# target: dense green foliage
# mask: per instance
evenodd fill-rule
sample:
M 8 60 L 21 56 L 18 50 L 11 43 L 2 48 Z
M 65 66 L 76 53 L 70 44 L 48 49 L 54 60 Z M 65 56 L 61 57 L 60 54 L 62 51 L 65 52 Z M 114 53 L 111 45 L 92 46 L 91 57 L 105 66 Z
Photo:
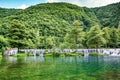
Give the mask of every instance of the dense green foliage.
M 108 27 L 113 27 L 113 26 L 117 28 L 118 26 L 119 24 L 120 26 L 120 2 L 118 3 L 112 4 L 107 6 L 96 8 L 93 9 L 96 15 L 102 26 L 103 27 L 110 26 Z
M 83 47 L 82 43 L 84 39 L 85 33 L 84 31 L 83 33 L 83 27 L 81 22 L 77 21 L 76 20 L 73 24 L 73 26 L 70 31 L 66 34 L 64 41 L 64 42 L 61 47 L 66 48 L 74 48 L 79 49 L 77 48 Z M 67 46 L 66 47 L 66 45 L 67 45 Z
M 97 48 L 101 46 L 106 43 L 106 41 L 103 35 L 104 34 L 101 30 L 99 26 L 92 26 L 94 27 L 90 27 L 92 28 L 88 31 L 86 36 L 87 36 L 86 44 L 90 47 Z
M 119 30 L 120 24 L 120 20 L 119 11 L 120 3 L 112 4 L 104 7 L 96 8 L 92 8 L 80 7 L 72 4 L 66 3 L 48 3 L 44 4 L 40 4 L 33 6 L 30 7 L 24 10 L 12 9 L 8 9 L 0 8 L 0 49 L 3 50 L 7 48 L 8 47 L 29 48 L 99 48 L 103 47 L 110 48 L 120 47 L 120 28 Z
M 5 48 L 9 46 L 9 43 L 7 42 L 8 40 L 2 36 L 0 36 L 0 52 L 2 52 L 6 49 Z
M 2 18 L 12 15 L 14 15 L 20 11 L 22 10 L 16 9 L 12 9 L 0 8 L 0 18 Z

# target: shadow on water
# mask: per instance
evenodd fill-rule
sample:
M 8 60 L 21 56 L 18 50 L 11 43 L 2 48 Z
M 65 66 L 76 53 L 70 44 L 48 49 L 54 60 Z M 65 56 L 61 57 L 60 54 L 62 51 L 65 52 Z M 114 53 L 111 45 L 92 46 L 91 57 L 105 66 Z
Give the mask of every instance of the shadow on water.
M 10 57 L 5 57 L 1 60 L 0 65 L 0 80 L 120 80 L 120 57 L 106 56 L 100 56 L 94 57 L 96 56 L 82 57 L 46 57 L 37 57 L 33 56 L 35 57 L 26 57 L 22 58 Z

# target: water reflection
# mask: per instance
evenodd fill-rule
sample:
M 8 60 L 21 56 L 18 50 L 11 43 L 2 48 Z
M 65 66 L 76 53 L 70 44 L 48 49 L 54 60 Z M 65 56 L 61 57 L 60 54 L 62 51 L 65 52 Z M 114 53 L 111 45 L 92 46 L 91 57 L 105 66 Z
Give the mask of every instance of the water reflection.
M 2 62 L 5 63 L 13 63 L 17 62 L 17 58 L 16 57 L 12 57 L 10 56 L 8 57 L 2 57 L 1 62 L 2 64 Z
M 91 57 L 93 56 L 85 57 L 38 57 L 35 56 L 31 57 L 18 58 L 14 57 L 5 57 L 1 60 L 0 69 L 0 79 L 3 80 L 17 80 L 19 77 L 19 80 L 119 80 L 120 78 L 120 57 L 107 56 L 103 56 Z M 8 77 L 5 77 L 6 76 Z
M 11 63 L 24 62 L 43 62 L 44 61 L 44 57 L 39 56 L 39 57 L 34 56 L 30 57 L 18 57 L 20 58 L 14 57 L 9 56 L 7 57 L 3 57 L 0 61 L 2 63 Z
M 38 56 L 35 56 L 31 57 L 26 57 L 24 58 L 25 62 L 43 62 L 44 61 L 44 57 L 42 56 L 36 57 Z
M 68 63 L 66 62 L 70 63 L 74 62 L 81 63 L 81 62 L 88 63 L 115 63 L 113 62 L 117 63 L 120 63 L 120 57 L 115 56 L 117 57 L 113 56 L 115 57 L 111 56 L 90 56 L 78 57 L 80 56 L 76 57 L 58 57 L 60 58 L 56 57 L 46 57 L 38 56 L 24 57 L 20 57 L 16 58 L 18 57 L 14 57 L 8 56 L 10 57 L 3 57 L 1 60 L 1 62 L 9 63 L 22 62 L 43 62 L 47 61 L 52 62 L 57 62 L 62 63 L 63 62 Z

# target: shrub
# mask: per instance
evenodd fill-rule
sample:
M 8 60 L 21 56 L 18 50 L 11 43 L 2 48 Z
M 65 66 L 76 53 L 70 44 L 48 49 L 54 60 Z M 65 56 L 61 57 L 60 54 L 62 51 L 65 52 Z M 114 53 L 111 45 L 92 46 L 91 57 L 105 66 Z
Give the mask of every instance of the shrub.
M 98 56 L 99 54 L 95 52 L 93 52 L 88 55 L 92 56 Z
M 71 56 L 71 53 L 64 53 L 65 56 Z
M 76 53 L 80 56 L 84 56 L 84 53 Z
M 81 53 L 69 52 L 70 53 L 65 53 L 65 56 L 83 56 L 85 55 Z

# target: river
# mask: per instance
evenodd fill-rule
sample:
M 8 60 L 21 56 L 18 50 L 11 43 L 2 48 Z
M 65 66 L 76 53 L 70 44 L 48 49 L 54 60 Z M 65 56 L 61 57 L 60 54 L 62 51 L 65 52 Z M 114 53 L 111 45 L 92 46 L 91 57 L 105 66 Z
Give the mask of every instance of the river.
M 38 57 L 32 56 L 34 57 L 25 57 L 21 58 L 11 57 L 5 57 L 1 59 L 0 60 L 0 80 L 120 80 L 120 57 L 108 56 L 96 56 L 76 57 Z

